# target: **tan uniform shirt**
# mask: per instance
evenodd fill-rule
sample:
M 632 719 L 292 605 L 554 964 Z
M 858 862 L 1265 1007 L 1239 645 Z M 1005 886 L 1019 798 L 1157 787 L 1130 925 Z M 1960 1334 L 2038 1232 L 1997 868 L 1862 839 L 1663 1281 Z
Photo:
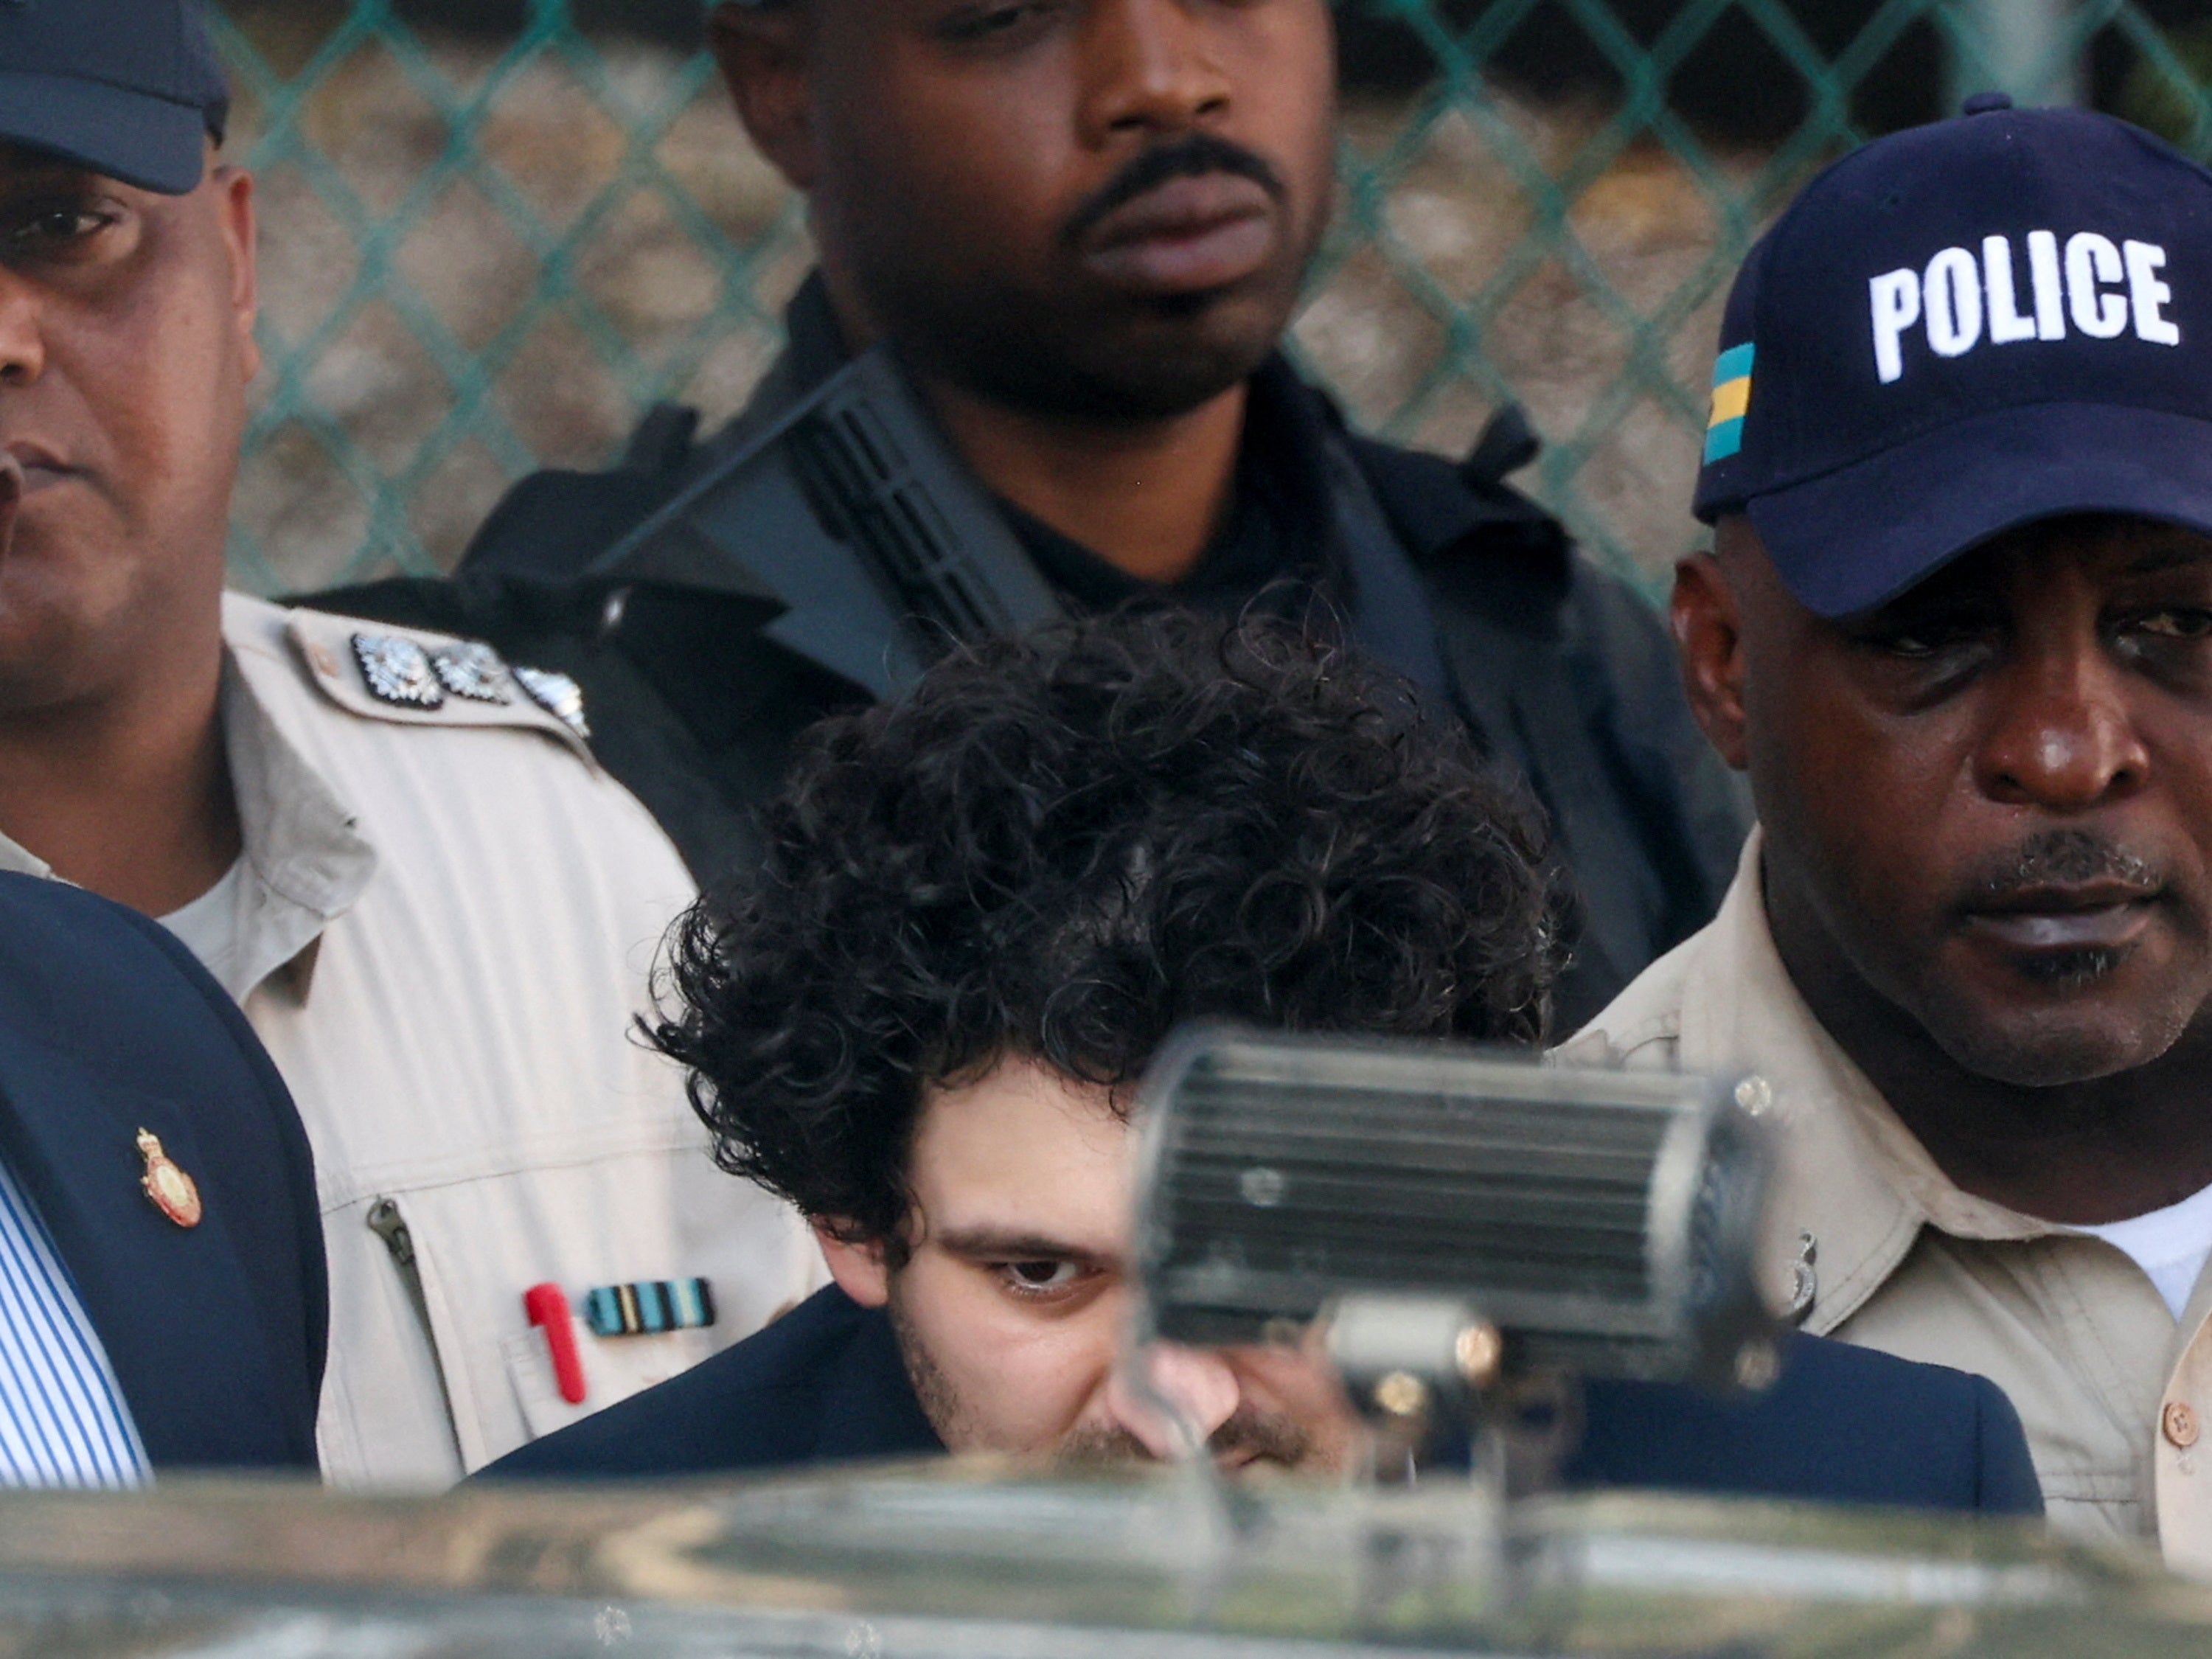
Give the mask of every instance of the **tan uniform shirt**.
M 1905 1356 L 1986 1375 L 2005 1389 L 2022 1418 L 2053 1526 L 2086 1539 L 2161 1540 L 2169 1563 L 2185 1571 L 2212 1571 L 2212 1444 L 2195 1446 L 2212 1391 L 2212 1274 L 2201 1275 L 2179 1327 L 2148 1275 L 2116 1246 L 1964 1194 L 1953 1184 L 1806 1006 L 1781 963 L 1765 921 L 1755 833 L 1717 921 L 1648 969 L 1558 1056 L 1564 1061 L 1756 1074 L 1766 1085 L 1782 1146 L 1769 1267 L 1778 1300 L 1803 1306 L 1805 1328 Z
M 230 985 L 297 1098 L 316 1156 L 331 1281 L 331 1352 L 318 1433 L 326 1475 L 345 1484 L 440 1484 L 708 1357 L 818 1282 L 818 1258 L 787 1208 L 714 1168 L 678 1070 L 635 1039 L 656 948 L 693 890 L 674 851 L 641 807 L 593 763 L 580 738 L 492 664 L 495 702 L 447 694 L 436 709 L 399 707 L 374 697 L 351 643 L 356 632 L 440 645 L 435 637 L 231 597 L 225 599 L 224 730 L 246 844 Z M 524 1291 L 550 1282 L 574 1303 L 596 1285 L 696 1277 L 708 1279 L 720 1316 L 713 1328 L 601 1340 L 574 1322 L 589 1388 L 581 1407 L 560 1398 L 544 1334 L 526 1322 Z M 0 866 L 47 872 L 23 850 L 0 843 Z

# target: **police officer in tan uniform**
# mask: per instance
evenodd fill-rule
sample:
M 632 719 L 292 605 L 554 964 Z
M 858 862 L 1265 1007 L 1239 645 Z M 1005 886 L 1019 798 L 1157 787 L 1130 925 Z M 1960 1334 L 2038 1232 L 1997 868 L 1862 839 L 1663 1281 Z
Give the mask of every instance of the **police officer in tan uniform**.
M 1868 145 L 1814 181 L 1749 256 L 1729 302 L 1698 510 L 1717 527 L 1716 552 L 1682 567 L 1674 610 L 1692 701 L 1715 748 L 1752 780 L 1761 824 L 1716 922 L 1649 969 L 1567 1049 L 1573 1059 L 1753 1073 L 1741 1097 L 1778 1124 L 1786 1156 L 1775 1207 L 1775 1286 L 1808 1330 L 1988 1375 L 2020 1410 L 2054 1526 L 2088 1538 L 2156 1540 L 2176 1566 L 2212 1571 L 2212 175 L 2142 131 L 2086 111 L 2020 110 L 1985 94 L 1963 116 Z
M 225 90 L 190 0 L 76 0 L 0 11 L 0 867 L 69 879 L 165 920 L 243 1006 L 296 1096 L 314 1147 L 332 1285 L 330 1356 L 319 1434 L 325 1474 L 349 1483 L 441 1483 L 707 1357 L 808 1287 L 810 1254 L 784 1210 L 740 1194 L 714 1172 L 677 1072 L 631 1039 L 659 939 L 691 894 L 681 862 L 644 811 L 592 762 L 575 688 L 459 641 L 296 614 L 222 591 L 228 507 L 256 353 L 252 183 L 217 160 Z

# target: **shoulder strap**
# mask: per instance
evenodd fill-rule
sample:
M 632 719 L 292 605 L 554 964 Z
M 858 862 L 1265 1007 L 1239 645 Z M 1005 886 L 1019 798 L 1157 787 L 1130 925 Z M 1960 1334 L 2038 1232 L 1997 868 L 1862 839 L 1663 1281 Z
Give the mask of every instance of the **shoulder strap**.
M 1544 508 L 1504 483 L 1501 469 L 1516 470 L 1533 458 L 1534 441 L 1516 408 L 1510 406 L 1495 416 L 1468 459 L 1462 462 L 1346 433 L 1348 449 L 1407 549 L 1420 565 L 1444 556 L 1510 558 L 1529 574 L 1543 576 L 1556 596 L 1563 599 L 1571 580 L 1571 544 L 1563 526 Z
M 763 631 L 779 643 L 881 697 L 919 673 L 947 642 L 1020 630 L 1062 614 L 1058 599 L 1029 560 L 991 498 L 957 456 L 888 352 L 879 346 L 839 368 L 747 443 L 722 458 L 589 568 L 586 577 L 605 584 L 711 585 L 770 599 L 782 611 Z
M 580 691 L 567 676 L 507 664 L 489 645 L 307 609 L 285 612 L 283 629 L 301 674 L 323 700 L 361 718 L 409 726 L 523 728 L 551 738 L 597 769 L 588 744 L 589 728 Z
M 1577 593 L 1588 579 L 1557 520 L 1502 483 L 1502 475 L 1534 458 L 1534 437 L 1515 410 L 1502 410 L 1465 463 L 1357 438 L 1348 447 L 1401 544 L 1411 550 L 1437 617 L 1437 635 L 1458 707 L 1495 756 L 1516 769 L 1548 811 L 1563 863 L 1571 872 L 1581 913 L 1583 981 L 1616 987 L 1655 953 L 1654 921 L 1667 908 L 1615 757 L 1608 752 L 1602 714 L 1607 687 L 1583 683 L 1607 668 L 1579 636 Z
M 1438 642 L 1434 618 L 1417 574 L 1367 480 L 1337 433 L 1326 432 L 1322 441 L 1338 540 L 1350 568 L 1352 599 L 1349 633 L 1363 652 L 1404 675 L 1440 707 L 1449 703 L 1449 676 Z
M 1504 626 L 1477 607 L 1449 601 L 1443 635 L 1457 692 L 1496 750 L 1515 763 L 1552 817 L 1562 862 L 1571 872 L 1580 904 L 1583 954 L 1603 957 L 1587 964 L 1591 975 L 1618 986 L 1655 954 L 1650 924 L 1655 908 L 1648 852 L 1642 845 L 1620 794 L 1616 769 L 1589 718 L 1585 687 L 1577 685 L 1573 657 L 1558 634 L 1530 633 Z

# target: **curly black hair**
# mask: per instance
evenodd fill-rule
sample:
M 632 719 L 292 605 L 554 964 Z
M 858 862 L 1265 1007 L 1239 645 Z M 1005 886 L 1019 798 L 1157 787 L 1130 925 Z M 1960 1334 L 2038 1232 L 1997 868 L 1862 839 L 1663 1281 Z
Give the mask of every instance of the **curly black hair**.
M 650 1042 L 690 1069 L 691 1102 L 714 1136 L 717 1161 L 853 1240 L 896 1243 L 908 1209 L 904 1162 L 925 1091 L 974 1079 L 1002 1058 L 1020 1054 L 1091 1085 L 1128 1084 L 1178 1022 L 1218 1017 L 1275 1029 L 1534 1042 L 1541 1036 L 1555 966 L 1559 900 L 1533 811 L 1480 760 L 1455 723 L 1423 720 L 1411 687 L 1279 625 L 1151 612 L 1093 619 L 963 650 L 937 664 L 902 702 L 827 720 L 809 732 L 783 789 L 763 813 L 763 861 L 696 905 L 677 929 Z

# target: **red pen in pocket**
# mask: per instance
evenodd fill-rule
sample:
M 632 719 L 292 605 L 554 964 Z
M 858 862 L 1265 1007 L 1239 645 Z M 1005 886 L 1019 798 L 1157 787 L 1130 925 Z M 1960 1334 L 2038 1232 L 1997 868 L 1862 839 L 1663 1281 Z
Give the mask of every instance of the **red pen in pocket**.
M 556 1382 L 562 1399 L 573 1405 L 581 1405 L 587 1398 L 588 1389 L 568 1298 L 557 1284 L 547 1283 L 531 1287 L 523 1296 L 529 1322 L 544 1330 Z

